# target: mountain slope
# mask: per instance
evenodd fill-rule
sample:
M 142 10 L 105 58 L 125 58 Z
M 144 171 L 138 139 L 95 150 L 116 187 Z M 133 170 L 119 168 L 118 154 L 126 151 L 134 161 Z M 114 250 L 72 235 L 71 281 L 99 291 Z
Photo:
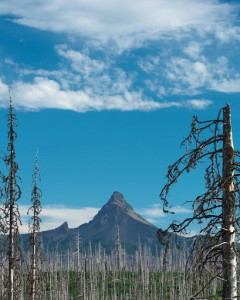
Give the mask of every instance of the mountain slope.
M 107 202 L 93 219 L 93 220 L 86 224 L 81 225 L 78 229 L 79 229 L 80 234 L 84 240 L 90 240 L 95 243 L 96 242 L 101 241 L 102 244 L 112 242 L 116 239 L 116 235 L 117 227 L 119 230 L 120 238 L 122 243 L 127 244 L 136 245 L 140 239 L 142 242 L 146 242 L 150 245 L 154 240 L 156 243 L 156 230 L 158 229 L 139 215 L 135 213 L 132 207 L 127 203 L 122 194 L 118 192 L 114 192 L 109 201 Z
M 100 242 L 105 249 L 109 252 L 113 247 L 116 236 L 117 228 L 119 231 L 120 239 L 123 245 L 130 251 L 135 249 L 140 240 L 142 244 L 145 243 L 151 246 L 159 244 L 156 237 L 157 228 L 139 215 L 135 213 L 131 205 L 129 205 L 122 194 L 118 192 L 114 192 L 110 199 L 100 210 L 90 222 L 81 225 L 77 228 L 72 229 L 68 228 L 68 224 L 66 222 L 56 229 L 41 232 L 44 247 L 50 249 L 60 248 L 65 250 L 73 246 L 76 234 L 79 233 L 81 237 L 82 242 L 85 247 L 91 242 L 93 246 L 98 245 Z M 22 236 L 24 245 L 28 235 L 26 234 Z

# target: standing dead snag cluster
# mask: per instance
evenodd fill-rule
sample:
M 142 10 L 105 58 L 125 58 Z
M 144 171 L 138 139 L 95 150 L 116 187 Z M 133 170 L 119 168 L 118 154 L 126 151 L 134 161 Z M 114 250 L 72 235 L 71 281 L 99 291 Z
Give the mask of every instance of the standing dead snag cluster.
M 21 197 L 21 191 L 19 183 L 21 179 L 18 175 L 18 164 L 16 161 L 15 143 L 17 136 L 15 129 L 17 125 L 17 121 L 13 105 L 11 95 L 10 100 L 8 116 L 8 139 L 7 154 L 2 158 L 7 170 L 6 175 L 0 172 L 0 177 L 2 180 L 2 184 L 0 190 L 0 240 L 1 244 L 0 253 L 1 281 L 0 290 L 0 299 L 15 300 L 23 299 L 23 278 L 26 277 L 26 270 L 25 266 L 26 260 L 23 256 L 23 251 L 20 238 L 19 227 L 21 225 L 21 220 L 18 203 Z M 37 274 L 40 256 L 40 241 L 38 235 L 40 228 L 40 221 L 39 214 L 41 211 L 41 205 L 39 200 L 41 196 L 41 192 L 38 187 L 37 182 L 39 179 L 39 172 L 37 163 L 37 159 L 33 176 L 32 207 L 29 209 L 33 211 L 32 224 L 30 228 L 31 234 L 30 242 L 32 253 L 30 264 L 29 281 L 31 284 L 31 290 L 29 293 L 30 300 L 35 300 L 40 299 L 39 292 L 36 287 L 38 276 Z
M 160 196 L 163 201 L 165 212 L 170 212 L 168 208 L 169 204 L 167 199 L 169 191 L 172 185 L 176 183 L 179 177 L 184 173 L 196 168 L 198 163 L 204 159 L 208 159 L 209 164 L 205 172 L 205 178 L 206 192 L 198 196 L 192 202 L 193 215 L 181 222 L 173 221 L 166 230 L 159 229 L 158 233 L 161 240 L 170 239 L 171 234 L 186 233 L 187 228 L 194 222 L 201 224 L 200 232 L 191 248 L 191 264 L 193 264 L 198 272 L 208 272 L 211 276 L 209 283 L 215 278 L 221 279 L 223 283 L 223 299 L 235 299 L 237 296 L 237 261 L 236 240 L 237 230 L 239 225 L 236 219 L 236 208 L 239 204 L 239 191 L 240 184 L 238 180 L 240 168 L 240 164 L 238 161 L 240 154 L 238 151 L 234 151 L 232 136 L 230 106 L 226 105 L 219 113 L 216 119 L 207 121 L 201 122 L 194 116 L 191 131 L 188 137 L 184 140 L 182 144 L 187 146 L 187 152 L 172 165 L 169 167 L 167 177 L 168 181 L 161 191 Z M 201 294 L 199 290 L 195 295 Z

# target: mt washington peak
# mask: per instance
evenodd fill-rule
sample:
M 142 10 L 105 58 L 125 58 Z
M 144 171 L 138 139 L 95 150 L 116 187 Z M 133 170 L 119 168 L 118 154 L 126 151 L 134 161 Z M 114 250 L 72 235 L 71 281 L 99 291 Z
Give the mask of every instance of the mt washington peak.
M 125 199 L 123 194 L 117 191 L 112 194 L 109 200 L 99 211 L 90 222 L 83 224 L 76 228 L 72 229 L 68 228 L 67 222 L 63 223 L 60 227 L 52 230 L 44 231 L 41 233 L 44 245 L 44 247 L 51 249 L 58 247 L 65 249 L 71 246 L 77 233 L 80 234 L 83 245 L 88 246 L 89 242 L 91 242 L 93 246 L 101 243 L 102 246 L 109 250 L 113 248 L 116 237 L 117 229 L 119 232 L 119 236 L 122 243 L 128 249 L 132 249 L 136 248 L 139 242 L 152 246 L 158 244 L 157 235 L 157 228 L 135 212 L 133 208 Z M 23 235 L 23 239 L 27 237 L 27 234 Z

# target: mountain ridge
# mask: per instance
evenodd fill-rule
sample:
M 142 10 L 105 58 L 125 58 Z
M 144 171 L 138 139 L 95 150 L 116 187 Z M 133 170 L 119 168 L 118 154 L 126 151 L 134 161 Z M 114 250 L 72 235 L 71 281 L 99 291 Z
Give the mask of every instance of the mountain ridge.
M 100 244 L 104 247 L 108 249 L 112 248 L 116 239 L 116 232 L 119 231 L 120 239 L 127 249 L 136 249 L 139 241 L 150 246 L 153 246 L 159 243 L 157 239 L 157 227 L 152 224 L 135 212 L 133 208 L 125 199 L 123 194 L 117 191 L 115 191 L 107 202 L 89 222 L 82 224 L 76 228 L 69 228 L 68 223 L 66 222 L 54 229 L 41 232 L 43 243 L 45 248 L 52 249 L 56 248 L 67 249 L 73 247 L 75 238 L 77 234 L 80 234 L 82 243 L 86 246 L 91 242 L 92 246 Z M 24 238 L 25 240 L 29 234 L 24 234 Z

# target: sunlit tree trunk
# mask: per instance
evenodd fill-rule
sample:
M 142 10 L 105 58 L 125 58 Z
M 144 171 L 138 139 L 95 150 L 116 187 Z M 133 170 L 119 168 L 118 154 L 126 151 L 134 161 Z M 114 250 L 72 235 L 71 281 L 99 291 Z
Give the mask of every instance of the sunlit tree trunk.
M 230 108 L 228 105 L 224 108 L 223 131 L 223 192 L 222 209 L 223 219 L 222 223 L 223 237 L 223 275 L 224 279 L 223 286 L 223 299 L 237 299 L 237 262 L 236 239 L 236 205 L 234 189 L 234 151 L 233 144 L 231 123 L 230 116 Z

